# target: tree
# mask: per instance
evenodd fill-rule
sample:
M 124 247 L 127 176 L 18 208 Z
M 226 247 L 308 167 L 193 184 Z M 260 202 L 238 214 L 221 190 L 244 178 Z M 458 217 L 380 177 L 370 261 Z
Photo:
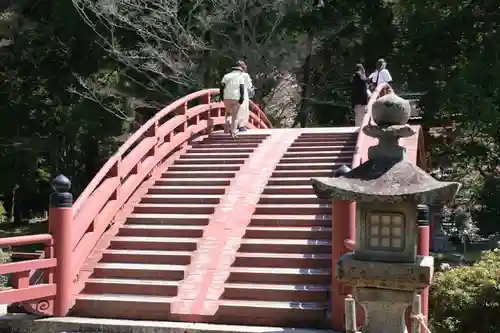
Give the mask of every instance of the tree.
M 451 126 L 452 144 L 435 143 L 432 148 L 433 160 L 438 160 L 444 178 L 464 179 L 468 195 L 463 202 L 469 203 L 473 218 L 478 224 L 482 233 L 486 235 L 499 231 L 496 221 L 500 213 L 496 203 L 500 198 L 496 190 L 500 177 L 498 167 L 499 159 L 500 129 L 498 119 L 500 100 L 499 53 L 497 23 L 500 12 L 498 8 L 491 3 L 478 1 L 440 2 L 404 0 L 398 3 L 399 28 L 400 34 L 396 44 L 400 64 L 405 70 L 405 76 L 409 86 L 427 92 L 422 101 L 425 125 L 429 127 L 445 125 Z
M 0 90 L 4 102 L 0 107 L 0 168 L 4 176 L 0 185 L 0 192 L 11 218 L 19 221 L 46 209 L 51 177 L 56 173 L 63 172 L 72 178 L 74 192 L 78 193 L 96 171 L 108 154 L 107 150 L 111 143 L 109 138 L 119 132 L 120 124 L 115 115 L 108 112 L 97 104 L 71 92 L 69 88 L 78 84 L 77 77 L 90 77 L 100 70 L 108 62 L 104 51 L 94 43 L 89 32 L 70 3 L 59 0 L 53 0 L 46 6 L 39 6 L 26 11 L 22 14 L 9 7 L 14 16 L 21 15 L 16 29 L 6 32 L 0 53 L 3 59 L 0 77 L 2 83 Z

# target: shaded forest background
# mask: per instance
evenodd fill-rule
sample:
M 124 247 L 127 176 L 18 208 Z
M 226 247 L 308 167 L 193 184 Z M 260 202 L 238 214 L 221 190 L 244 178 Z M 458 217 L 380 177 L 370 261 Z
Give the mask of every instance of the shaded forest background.
M 500 20 L 500 9 L 493 1 L 467 0 L 348 0 L 308 0 L 304 1 L 260 0 L 21 0 L 0 0 L 0 187 L 0 195 L 8 220 L 18 224 L 47 210 L 51 178 L 60 172 L 72 178 L 74 194 L 78 194 L 122 141 L 156 111 L 190 92 L 216 85 L 235 60 L 245 59 L 257 89 L 256 99 L 276 125 L 289 126 L 297 114 L 307 115 L 308 126 L 342 126 L 350 123 L 352 116 L 349 100 L 349 81 L 357 62 L 362 62 L 370 73 L 379 57 L 387 59 L 397 91 L 425 92 L 420 102 L 424 115 L 423 124 L 428 127 L 450 126 L 447 135 L 456 139 L 450 144 L 443 144 L 441 139 L 429 143 L 429 153 L 436 177 L 461 181 L 466 185 L 456 206 L 484 235 L 498 232 L 496 222 L 500 216 L 500 108 L 500 38 L 497 25 Z

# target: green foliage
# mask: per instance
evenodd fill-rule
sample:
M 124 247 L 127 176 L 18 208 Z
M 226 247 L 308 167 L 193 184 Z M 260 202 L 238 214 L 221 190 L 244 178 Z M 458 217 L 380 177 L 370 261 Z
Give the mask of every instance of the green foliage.
M 349 83 L 355 64 L 361 61 L 370 73 L 379 57 L 387 58 L 395 86 L 426 92 L 422 101 L 425 127 L 453 124 L 454 143 L 444 145 L 436 141 L 427 145 L 443 179 L 463 180 L 462 203 L 485 234 L 499 231 L 496 222 L 500 216 L 500 170 L 500 124 L 498 120 L 500 100 L 500 48 L 497 24 L 500 10 L 495 3 L 478 0 L 437 2 L 428 0 L 350 0 L 290 2 L 251 0 L 237 4 L 229 0 L 187 2 L 174 0 L 162 1 L 146 0 L 136 4 L 129 1 L 97 2 L 89 0 L 50 0 L 41 5 L 32 0 L 24 0 L 0 13 L 0 95 L 3 102 L 0 106 L 0 170 L 4 175 L 0 191 L 8 215 L 15 211 L 17 220 L 45 209 L 50 178 L 62 171 L 72 179 L 76 196 L 117 146 L 115 138 L 132 131 L 157 110 L 185 94 L 202 87 L 217 86 L 221 76 L 238 58 L 246 61 L 257 88 L 255 101 L 271 112 L 277 122 L 294 116 L 300 110 L 311 126 L 345 126 L 354 118 L 349 96 Z
M 500 282 L 498 278 L 500 263 L 500 250 L 485 252 L 479 261 L 472 266 L 454 268 L 437 274 L 434 279 L 430 291 L 430 302 L 429 302 L 432 326 L 431 331 L 435 333 L 479 333 L 488 332 L 495 333 L 500 332 L 500 318 L 498 314 L 500 310 Z
M 460 205 L 471 213 L 482 234 L 488 235 L 499 231 L 497 220 L 500 215 L 500 208 L 497 203 L 500 199 L 499 185 L 500 177 L 499 163 L 500 133 L 499 117 L 500 113 L 500 46 L 497 41 L 500 36 L 497 25 L 500 9 L 492 3 L 477 0 L 439 2 L 427 0 L 402 0 L 396 6 L 398 31 L 394 51 L 394 59 L 404 71 L 402 73 L 411 89 L 427 92 L 422 99 L 422 108 L 424 112 L 424 126 L 431 127 L 450 126 L 449 134 L 453 139 L 452 143 L 435 140 L 430 146 L 431 156 L 443 179 L 463 180 L 464 186 L 461 197 Z
M 50 188 L 49 183 L 54 174 L 63 172 L 72 178 L 75 192 L 79 193 L 108 155 L 107 148 L 110 136 L 119 134 L 120 121 L 98 104 L 70 91 L 72 86 L 80 86 L 78 78 L 91 76 L 102 71 L 108 63 L 105 51 L 95 44 L 91 32 L 81 20 L 71 4 L 66 1 L 54 0 L 40 6 L 17 14 L 20 18 L 16 29 L 4 32 L 4 36 L 9 36 L 9 42 L 2 44 L 0 51 L 3 61 L 0 73 L 0 93 L 4 102 L 0 106 L 0 168 L 3 176 L 0 185 L 0 193 L 3 197 L 8 214 L 19 221 L 37 214 L 46 209 Z
M 0 94 L 5 102 L 0 105 L 0 170 L 4 176 L 0 186 L 0 197 L 4 200 L 6 213 L 18 222 L 45 209 L 50 180 L 56 173 L 64 173 L 72 179 L 74 194 L 78 194 L 116 147 L 115 137 L 134 130 L 146 118 L 173 100 L 201 87 L 217 85 L 223 73 L 238 59 L 246 59 L 257 88 L 256 101 L 261 103 L 274 94 L 283 77 L 294 77 L 300 86 L 307 75 L 310 89 L 307 99 L 315 125 L 343 125 L 349 121 L 351 111 L 348 101 L 348 83 L 356 58 L 363 58 L 367 49 L 360 46 L 364 41 L 373 57 L 385 52 L 377 49 L 376 44 L 388 50 L 392 42 L 369 44 L 369 40 L 391 29 L 390 8 L 381 1 L 372 2 L 367 10 L 364 0 L 315 1 L 291 4 L 253 0 L 239 6 L 227 0 L 191 2 L 168 1 L 162 4 L 151 0 L 153 10 L 131 6 L 128 1 L 118 1 L 103 7 L 93 1 L 77 0 L 51 0 L 40 6 L 37 1 L 26 0 L 6 9 L 0 16 L 0 81 Z M 307 52 L 303 44 L 311 36 L 313 48 Z M 289 110 L 272 114 L 291 114 Z M 383 25 L 379 22 L 383 17 L 388 18 Z M 304 66 L 305 59 L 309 59 L 309 66 Z

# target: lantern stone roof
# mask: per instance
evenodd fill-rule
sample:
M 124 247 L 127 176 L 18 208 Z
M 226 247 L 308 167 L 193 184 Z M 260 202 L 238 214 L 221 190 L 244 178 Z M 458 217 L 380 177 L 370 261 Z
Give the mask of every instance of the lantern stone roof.
M 381 202 L 385 203 L 416 202 L 425 204 L 446 203 L 451 201 L 460 187 L 458 182 L 442 182 L 437 180 L 413 163 L 405 160 L 381 158 L 368 160 L 354 169 L 336 178 L 313 178 L 312 183 L 314 191 L 319 198 L 338 200 L 351 200 L 365 202 Z

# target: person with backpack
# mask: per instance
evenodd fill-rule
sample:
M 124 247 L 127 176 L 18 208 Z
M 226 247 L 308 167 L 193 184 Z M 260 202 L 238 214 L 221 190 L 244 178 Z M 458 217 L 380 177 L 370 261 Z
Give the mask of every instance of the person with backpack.
M 248 99 L 248 92 L 245 91 L 245 73 L 243 68 L 239 62 L 236 66 L 232 67 L 232 71 L 223 76 L 220 88 L 220 95 L 225 107 L 226 129 L 228 126 L 229 117 L 231 116 L 230 133 L 233 138 L 236 138 L 239 121 L 239 111 L 241 106 L 244 102 L 245 98 Z
M 237 127 L 239 132 L 243 132 L 249 129 L 247 127 L 250 115 L 250 98 L 253 98 L 255 93 L 255 89 L 252 82 L 250 75 L 248 73 L 248 68 L 245 62 L 241 61 L 238 61 L 238 65 L 243 69 L 243 73 L 245 89 L 245 94 L 243 104 L 241 104 L 238 114 L 239 115 Z
M 370 80 L 370 89 L 371 91 L 375 90 L 378 85 L 384 83 L 388 83 L 392 81 L 392 77 L 389 72 L 386 68 L 387 64 L 385 60 L 381 58 L 377 62 L 376 71 L 370 74 L 369 78 Z

